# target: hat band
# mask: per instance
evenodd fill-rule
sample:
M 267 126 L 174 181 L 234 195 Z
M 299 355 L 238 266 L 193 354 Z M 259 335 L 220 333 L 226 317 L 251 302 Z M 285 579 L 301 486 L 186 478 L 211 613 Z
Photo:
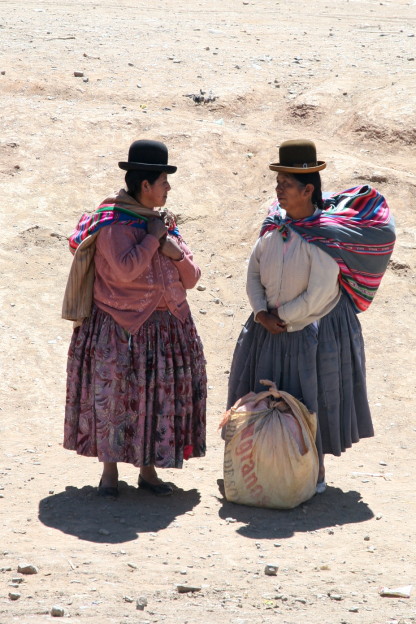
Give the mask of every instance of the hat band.
M 309 163 L 303 162 L 305 163 L 295 163 L 289 166 L 296 168 L 309 168 L 318 166 L 317 162 L 313 162 Z

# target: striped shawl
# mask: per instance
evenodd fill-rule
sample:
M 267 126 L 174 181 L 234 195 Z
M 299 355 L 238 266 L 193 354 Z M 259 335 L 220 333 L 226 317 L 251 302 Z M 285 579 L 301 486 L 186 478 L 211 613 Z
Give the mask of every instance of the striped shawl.
M 340 269 L 339 279 L 341 287 L 349 296 L 357 312 L 365 311 L 371 303 L 379 286 L 393 251 L 395 239 L 394 221 L 384 197 L 376 190 L 368 186 L 358 186 L 334 195 L 324 200 L 324 209 L 309 217 L 295 221 L 284 215 L 277 201 L 273 203 L 269 210 L 269 214 L 262 225 L 260 237 L 266 232 L 278 228 L 285 240 L 290 234 L 290 230 L 294 231 L 306 241 L 318 246 L 336 260 Z
M 96 237 L 102 227 L 114 224 L 125 224 L 146 230 L 148 219 L 163 215 L 169 234 L 181 238 L 172 214 L 168 212 L 159 213 L 141 205 L 128 195 L 125 190 L 121 190 L 116 196 L 107 198 L 93 214 L 83 213 L 75 229 L 69 238 L 69 248 L 74 255 L 65 291 L 62 309 L 62 318 L 74 321 L 78 324 L 91 313 L 93 298 L 93 289 L 95 270 L 94 259 Z

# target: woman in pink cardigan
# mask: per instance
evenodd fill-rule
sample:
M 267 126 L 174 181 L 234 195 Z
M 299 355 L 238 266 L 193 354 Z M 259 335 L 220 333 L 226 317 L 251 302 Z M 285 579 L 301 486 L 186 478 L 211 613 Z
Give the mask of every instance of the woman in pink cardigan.
M 183 459 L 205 456 L 206 391 L 206 370 L 202 344 L 195 327 L 186 298 L 186 290 L 195 287 L 201 272 L 179 233 L 172 215 L 158 209 L 165 205 L 170 186 L 166 176 L 177 169 L 168 163 L 168 151 L 164 143 L 140 139 L 130 146 L 128 161 L 119 163 L 120 168 L 127 171 L 125 178 L 127 189 L 105 200 L 91 217 L 84 214 L 69 241 L 75 253 L 64 301 L 63 317 L 78 321 L 72 337 L 68 357 L 64 447 L 86 456 L 98 457 L 103 467 L 98 493 L 104 496 L 118 496 L 118 462 L 126 462 L 140 468 L 138 486 L 157 495 L 170 495 L 173 491 L 172 485 L 158 479 L 156 468 L 182 468 Z M 90 310 L 79 312 L 87 304 Z

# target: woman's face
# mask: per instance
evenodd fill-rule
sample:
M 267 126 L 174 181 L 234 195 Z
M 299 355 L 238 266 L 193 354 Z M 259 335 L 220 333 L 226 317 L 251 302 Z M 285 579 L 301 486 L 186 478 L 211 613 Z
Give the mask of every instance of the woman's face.
M 172 189 L 167 179 L 167 174 L 163 171 L 153 184 L 150 184 L 147 180 L 143 182 L 140 196 L 140 200 L 143 205 L 150 208 L 161 207 L 165 205 L 168 193 Z
M 298 215 L 304 216 L 303 213 L 311 204 L 311 193 L 309 187 L 314 186 L 310 185 L 303 186 L 290 174 L 279 172 L 276 179 L 277 183 L 276 188 L 276 192 L 279 203 L 289 216 L 296 218 L 302 218 Z

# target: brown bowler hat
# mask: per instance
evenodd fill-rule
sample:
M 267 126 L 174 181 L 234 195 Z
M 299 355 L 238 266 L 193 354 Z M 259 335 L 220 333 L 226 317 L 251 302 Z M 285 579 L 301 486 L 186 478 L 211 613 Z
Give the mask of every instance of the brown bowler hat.
M 315 144 L 309 140 L 300 139 L 298 140 L 289 140 L 282 143 L 279 148 L 279 163 L 270 163 L 269 168 L 273 171 L 302 174 L 318 172 L 326 167 L 325 161 L 317 161 L 317 157 Z

